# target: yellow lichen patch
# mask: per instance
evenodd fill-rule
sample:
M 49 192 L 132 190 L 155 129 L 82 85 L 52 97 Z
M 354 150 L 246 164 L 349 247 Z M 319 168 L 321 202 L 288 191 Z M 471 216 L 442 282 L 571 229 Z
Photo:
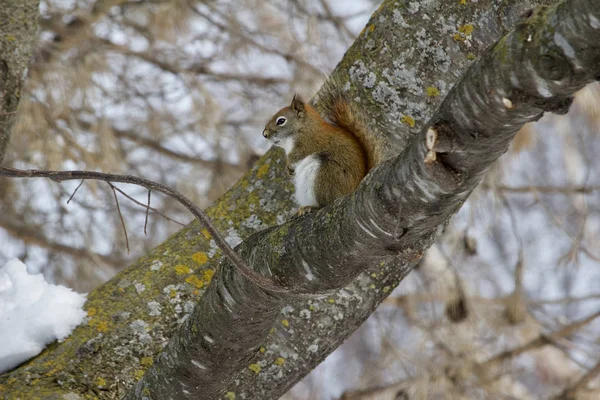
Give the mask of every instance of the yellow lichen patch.
M 468 38 L 472 33 L 474 29 L 473 25 L 469 24 L 467 24 L 459 27 L 457 32 L 453 34 L 453 39 L 458 42 L 464 41 L 468 39 Z
M 109 330 L 108 323 L 105 321 L 96 321 L 91 325 L 94 326 L 95 326 L 98 332 L 104 333 L 108 331 Z
M 255 363 L 256 364 L 252 364 L 248 367 L 249 369 L 257 374 L 261 371 L 261 367 L 260 365 Z
M 269 166 L 268 164 L 264 164 L 257 170 L 256 177 L 260 179 L 264 177 L 268 172 L 269 170 Z
M 269 334 L 273 334 L 275 332 L 275 328 L 274 327 L 270 329 Z
M 335 303 L 335 299 L 331 298 L 330 299 L 329 297 L 328 302 L 332 304 Z
M 368 28 L 369 32 L 373 32 L 375 28 L 375 27 L 372 23 Z
M 274 362 L 275 365 L 282 366 L 285 364 L 285 359 L 281 357 L 278 357 Z
M 185 283 L 186 282 L 193 285 L 197 288 L 200 289 L 204 287 L 204 281 L 199 278 L 195 275 L 190 275 L 185 279 Z
M 433 87 L 427 87 L 426 92 L 428 97 L 436 97 L 440 95 L 440 91 L 437 88 Z
M 39 379 L 35 379 L 29 383 L 31 384 L 29 385 L 37 385 L 39 383 L 40 379 L 38 378 Z
M 192 271 L 190 268 L 184 265 L 178 265 L 174 267 L 177 274 L 182 275 L 191 273 Z
M 143 357 L 140 361 L 141 365 L 142 365 L 147 367 L 152 365 L 153 363 L 153 358 L 151 357 Z
M 467 36 L 471 35 L 474 29 L 473 25 L 469 24 L 464 25 L 459 27 L 459 32 Z
M 211 239 L 211 235 L 209 231 L 205 228 L 201 230 L 202 235 L 203 235 L 206 240 L 210 240 Z
M 459 0 L 459 4 L 464 5 L 468 4 L 467 3 L 467 1 L 465 0 Z
M 375 289 L 376 288 L 375 284 L 371 284 L 369 287 L 371 288 L 369 289 Z
M 283 319 L 282 321 L 281 319 L 281 323 L 284 327 L 288 328 L 286 327 L 289 327 L 289 321 L 287 319 Z
M 406 124 L 410 126 L 410 127 L 414 127 L 415 126 L 415 122 L 414 118 L 406 115 L 401 118 L 401 122 Z
M 98 314 L 98 309 L 94 308 L 90 308 L 88 311 L 88 314 L 91 318 L 88 323 L 89 326 L 96 329 L 99 332 L 103 333 L 109 331 L 109 323 Z
M 467 59 L 470 60 L 474 60 L 476 58 L 475 54 L 471 53 L 468 53 L 466 56 Z
M 383 292 L 385 293 L 388 293 L 390 290 L 390 286 L 386 286 L 383 288 Z
M 177 291 L 175 289 L 171 289 L 169 293 L 169 296 L 172 298 L 176 298 L 177 296 Z
M 53 375 L 57 372 L 58 372 L 58 368 L 54 368 L 44 374 L 49 377 Z
M 106 385 L 106 380 L 101 377 L 97 377 L 94 382 L 96 386 L 103 387 L 107 386 Z
M 211 280 L 214 274 L 214 270 L 210 269 L 206 269 L 208 270 L 203 271 L 203 278 L 206 284 L 208 284 Z
M 136 380 L 140 380 L 144 375 L 145 372 L 142 370 L 136 370 L 134 373 L 135 378 Z
M 314 311 L 315 309 L 315 307 L 311 304 L 309 307 L 309 309 L 310 311 Z
M 16 382 L 16 378 L 10 378 L 7 380 L 7 384 L 10 385 L 11 385 Z
M 229 400 L 235 400 L 236 398 L 236 396 L 234 392 L 227 392 L 225 395 L 226 399 Z
M 205 264 L 208 260 L 209 259 L 208 255 L 204 252 L 197 252 L 192 255 L 192 260 L 200 265 L 201 265 Z
M 461 41 L 465 41 L 466 39 L 466 37 L 465 37 L 459 33 L 455 33 L 454 35 L 453 33 L 453 39 L 458 42 Z
M 372 278 L 376 278 L 377 276 L 377 272 L 376 274 L 375 272 L 371 274 L 371 276 Z
M 265 353 L 266 351 L 267 350 L 263 347 L 260 347 L 259 351 L 262 353 Z
M 200 292 L 198 289 L 194 289 L 192 293 L 193 293 L 193 295 L 197 296 L 201 293 Z

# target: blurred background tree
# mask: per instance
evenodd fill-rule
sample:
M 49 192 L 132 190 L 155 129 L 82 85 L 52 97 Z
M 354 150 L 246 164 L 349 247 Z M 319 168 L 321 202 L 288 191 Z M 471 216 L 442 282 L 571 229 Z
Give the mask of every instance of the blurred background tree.
M 434 247 L 420 265 L 351 339 L 285 397 L 292 399 L 396 399 L 406 392 L 431 397 L 439 390 L 453 398 L 544 398 L 572 387 L 600 360 L 600 268 L 600 161 L 595 155 L 600 153 L 600 86 L 596 84 L 581 90 L 568 116 L 549 115 L 535 125 L 527 125 L 450 225 L 442 241 Z M 269 146 L 260 134 L 267 118 L 296 92 L 311 97 L 364 26 L 379 2 L 329 0 L 297 1 L 227 1 L 53 0 L 41 2 L 40 33 L 4 164 L 18 168 L 85 169 L 138 175 L 174 186 L 204 208 L 225 192 Z M 67 205 L 77 182 L 58 184 L 42 180 L 3 180 L 0 190 L 0 264 L 16 256 L 52 281 L 87 293 L 192 220 L 188 213 L 172 201 L 153 197 L 153 206 L 171 219 L 152 214 L 144 235 L 145 208 L 125 200 L 119 203 L 126 221 L 131 253 L 127 251 L 123 229 L 110 188 L 100 183 L 86 182 Z M 450 378 L 507 349 L 524 347 L 498 359 L 506 368 L 485 387 L 453 384 Z M 594 390 L 578 391 L 580 398 L 599 398 L 600 384 L 596 378 Z M 145 204 L 146 190 L 128 187 L 126 193 Z

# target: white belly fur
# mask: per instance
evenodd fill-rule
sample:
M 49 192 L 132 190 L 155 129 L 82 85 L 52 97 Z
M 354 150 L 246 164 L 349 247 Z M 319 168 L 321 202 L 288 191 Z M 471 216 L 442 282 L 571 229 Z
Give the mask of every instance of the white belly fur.
M 315 191 L 315 182 L 318 171 L 320 167 L 320 160 L 314 155 L 310 155 L 300 161 L 294 165 L 294 179 L 296 199 L 300 206 L 318 206 Z

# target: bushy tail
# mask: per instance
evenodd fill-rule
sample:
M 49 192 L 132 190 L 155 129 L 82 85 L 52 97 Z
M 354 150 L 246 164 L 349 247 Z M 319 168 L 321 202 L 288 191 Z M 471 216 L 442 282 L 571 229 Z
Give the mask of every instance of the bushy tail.
M 339 126 L 352 133 L 359 141 L 366 152 L 368 161 L 368 169 L 371 169 L 384 160 L 384 150 L 380 140 L 377 139 L 374 132 L 369 132 L 366 124 L 362 116 L 364 114 L 357 105 L 345 96 L 340 84 L 334 79 L 330 78 L 321 88 L 315 99 L 319 103 L 315 105 L 325 119 L 334 124 Z

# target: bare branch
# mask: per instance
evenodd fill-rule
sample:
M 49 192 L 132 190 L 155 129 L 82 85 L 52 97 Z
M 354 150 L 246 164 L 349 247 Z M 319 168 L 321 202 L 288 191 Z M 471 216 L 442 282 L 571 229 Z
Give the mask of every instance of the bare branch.
M 84 182 L 83 179 L 75 189 L 69 198 L 66 203 L 69 204 L 70 202 L 73 198 L 81 186 L 82 186 Z
M 130 253 L 129 241 L 126 227 L 124 219 L 120 209 L 120 207 L 117 195 L 116 196 L 115 186 L 113 185 L 109 182 L 107 182 L 110 187 L 111 187 L 115 201 L 118 214 L 121 222 L 125 237 L 127 252 Z
M 173 222 L 181 226 L 185 226 L 185 224 L 169 217 L 155 208 L 149 206 L 150 202 L 150 189 L 148 192 L 148 205 L 144 204 L 138 201 L 119 188 L 115 186 L 114 188 L 120 193 L 131 201 L 140 206 L 145 208 L 145 216 L 146 214 L 145 221 L 146 219 L 145 229 L 147 224 L 148 216 L 148 211 L 151 210 L 171 222 Z
M 538 186 L 516 187 L 505 186 L 501 185 L 492 188 L 501 192 L 514 193 L 534 193 L 536 192 L 544 194 L 563 194 L 567 195 L 574 194 L 585 194 L 600 190 L 600 186 L 577 186 L 571 187 L 549 186 Z
M 518 356 L 519 355 L 534 349 L 550 344 L 563 337 L 571 335 L 600 316 L 600 312 L 597 312 L 589 316 L 574 322 L 555 332 L 545 335 L 541 335 L 529 342 L 523 345 L 503 352 L 489 359 L 481 364 L 482 367 L 488 367 L 495 364 Z
M 328 19 L 330 19 L 340 32 L 343 32 L 348 38 L 352 39 L 355 35 L 348 27 L 344 22 L 342 18 L 335 16 L 327 0 L 320 0 L 321 5 L 324 9 Z
M 149 213 L 151 197 L 151 190 L 148 190 L 148 194 L 147 195 L 148 197 L 147 202 L 147 206 L 145 216 L 144 230 L 144 234 L 147 235 L 148 214 Z
M 52 240 L 45 235 L 41 229 L 24 226 L 21 222 L 13 220 L 7 216 L 3 215 L 0 219 L 0 226 L 8 232 L 17 237 L 25 243 L 31 244 L 46 249 L 66 254 L 73 257 L 91 260 L 95 262 L 100 261 L 112 267 L 120 266 L 123 262 L 123 259 L 97 253 L 85 248 L 74 247 L 65 245 Z
M 108 183 L 116 182 L 132 184 L 140 186 L 157 191 L 175 199 L 192 213 L 210 233 L 217 244 L 223 252 L 245 277 L 263 289 L 275 292 L 286 292 L 287 290 L 279 284 L 249 268 L 245 262 L 229 245 L 213 224 L 209 217 L 197 206 L 179 192 L 159 183 L 142 178 L 129 175 L 108 174 L 92 171 L 55 171 L 33 170 L 21 170 L 0 166 L 0 176 L 19 178 L 35 178 L 39 177 L 48 178 L 57 182 L 69 180 L 80 179 L 86 180 L 88 179 L 104 181 Z

